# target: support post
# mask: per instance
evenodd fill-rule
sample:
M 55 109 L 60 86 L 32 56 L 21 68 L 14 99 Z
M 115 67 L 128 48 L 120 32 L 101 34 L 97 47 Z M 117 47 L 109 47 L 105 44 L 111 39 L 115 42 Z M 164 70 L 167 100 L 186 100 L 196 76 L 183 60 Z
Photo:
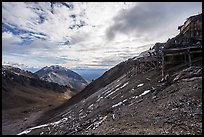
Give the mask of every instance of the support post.
M 164 78 L 164 54 L 162 52 L 162 78 Z
M 189 67 L 191 67 L 192 63 L 190 53 L 189 49 L 188 48 L 188 53 L 189 63 Z
M 186 54 L 184 54 L 184 63 L 188 62 L 186 60 Z

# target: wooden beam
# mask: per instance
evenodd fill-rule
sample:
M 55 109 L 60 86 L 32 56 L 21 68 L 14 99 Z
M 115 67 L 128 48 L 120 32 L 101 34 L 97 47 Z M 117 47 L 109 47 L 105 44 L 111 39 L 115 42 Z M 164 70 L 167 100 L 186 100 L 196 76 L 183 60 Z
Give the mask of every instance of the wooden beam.
M 162 53 L 162 79 L 164 76 L 164 55 Z
M 165 62 L 164 65 L 170 65 L 173 64 L 171 65 L 175 64 L 183 63 L 180 61 L 168 61 L 170 62 Z M 185 62 L 184 61 L 184 63 L 185 63 Z
M 189 63 L 190 68 L 192 63 L 191 61 L 191 58 L 190 51 L 188 49 L 188 53 Z
M 202 50 L 198 51 L 193 51 L 187 52 L 173 53 L 167 53 L 163 56 L 174 56 L 187 54 L 191 53 L 189 54 L 198 53 L 202 53 Z
M 166 49 L 165 48 L 164 53 L 167 52 L 173 51 L 172 52 L 180 51 L 184 50 L 183 51 L 191 49 L 201 49 L 201 47 L 196 46 L 192 46 L 190 47 L 184 47 L 174 48 Z
M 186 63 L 187 62 L 186 55 L 184 55 L 184 63 Z

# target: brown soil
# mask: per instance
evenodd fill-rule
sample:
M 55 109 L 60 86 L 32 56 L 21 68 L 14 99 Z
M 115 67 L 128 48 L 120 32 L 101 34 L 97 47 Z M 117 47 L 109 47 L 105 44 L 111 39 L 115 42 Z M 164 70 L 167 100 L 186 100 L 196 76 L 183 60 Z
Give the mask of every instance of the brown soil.
M 25 129 L 36 125 L 38 123 L 34 122 L 45 112 L 58 106 L 63 103 L 72 96 L 71 92 L 69 91 L 68 91 L 64 93 L 59 93 L 48 90 L 41 88 L 36 88 L 31 86 L 27 87 L 22 86 L 18 86 L 18 88 L 12 89 L 12 91 L 6 93 L 2 93 L 3 97 L 2 99 L 3 104 L 2 109 L 2 134 L 5 135 L 13 135 L 17 134 Z

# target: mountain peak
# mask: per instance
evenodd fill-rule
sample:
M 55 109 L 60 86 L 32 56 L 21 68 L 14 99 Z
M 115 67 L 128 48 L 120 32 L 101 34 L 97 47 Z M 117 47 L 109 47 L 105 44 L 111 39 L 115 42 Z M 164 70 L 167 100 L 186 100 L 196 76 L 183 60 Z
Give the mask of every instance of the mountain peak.
M 36 72 L 34 73 L 36 74 L 41 78 L 39 79 L 45 80 L 51 82 L 57 83 L 61 85 L 67 85 L 78 90 L 81 90 L 88 84 L 80 75 L 73 71 L 61 66 L 57 65 L 50 65 L 52 66 L 47 66 Z
M 68 69 L 65 67 L 64 67 L 57 65 L 50 65 L 52 66 L 47 67 L 49 66 L 45 66 L 44 68 L 41 68 L 46 71 L 56 70 L 60 70 L 65 71 L 70 70 Z

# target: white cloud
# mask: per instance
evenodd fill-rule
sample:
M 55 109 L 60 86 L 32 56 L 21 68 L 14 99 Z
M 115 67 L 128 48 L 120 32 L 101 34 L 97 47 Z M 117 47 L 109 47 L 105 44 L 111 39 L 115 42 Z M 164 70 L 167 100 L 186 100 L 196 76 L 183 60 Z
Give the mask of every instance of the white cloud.
M 176 32 L 176 25 L 181 25 L 179 24 L 178 23 L 178 18 L 183 18 L 183 23 L 185 19 L 185 18 L 182 17 L 187 17 L 190 15 L 195 14 L 199 11 L 202 10 L 202 4 L 200 3 L 190 2 L 192 3 L 186 2 L 175 3 L 169 2 L 147 2 L 143 3 L 140 3 L 126 11 L 123 11 L 114 18 L 114 23 L 107 30 L 107 36 L 109 40 L 112 40 L 116 35 L 116 34 L 120 33 L 131 36 L 131 35 L 135 37 L 139 37 L 140 39 L 149 38 L 149 42 L 157 38 L 162 39 L 163 39 L 167 36 L 168 36 L 172 35 L 173 37 L 172 33 Z M 167 33 L 165 37 L 161 38 L 158 38 L 164 34 Z M 168 29 L 170 28 L 175 28 L 173 29 Z
M 143 45 L 154 43 L 159 41 L 164 42 L 170 37 L 175 35 L 178 33 L 177 26 L 182 24 L 186 18 L 200 9 L 195 9 L 194 6 L 188 6 L 188 9 L 182 10 L 171 18 L 171 22 L 166 24 L 159 24 L 164 27 L 157 27 L 158 33 L 149 32 L 148 29 L 144 28 L 145 32 L 140 37 L 136 36 L 134 32 L 136 27 L 132 24 L 129 26 L 125 25 L 125 31 L 120 31 L 124 29 L 119 29 L 120 33 L 117 31 L 111 31 L 114 35 L 117 33 L 114 40 L 110 41 L 107 38 L 106 32 L 119 21 L 127 21 L 130 17 L 134 17 L 138 14 L 130 11 L 136 11 L 140 4 L 133 2 L 111 2 L 105 3 L 93 2 L 83 3 L 81 2 L 65 3 L 69 5 L 73 5 L 73 8 L 67 8 L 67 6 L 60 3 L 54 4 L 43 2 L 36 3 L 30 2 L 25 3 L 15 2 L 12 3 L 2 2 L 2 23 L 10 27 L 9 29 L 19 30 L 19 32 L 12 33 L 14 30 L 2 32 L 3 48 L 3 60 L 8 61 L 14 61 L 32 66 L 42 66 L 56 64 L 69 67 L 98 67 L 109 68 L 124 60 L 137 55 L 151 46 L 141 47 Z M 169 10 L 158 6 L 156 11 L 165 12 L 161 15 L 167 15 Z M 17 45 L 14 43 L 20 43 L 25 40 L 31 40 L 28 45 Z M 151 10 L 153 12 L 155 8 L 153 4 Z M 70 41 L 71 45 L 66 45 L 67 41 Z M 144 12 L 140 15 L 145 16 Z M 83 24 L 85 26 L 78 27 Z M 146 37 L 150 35 L 153 37 Z
M 2 39 L 5 40 L 10 40 L 12 42 L 22 42 L 21 38 L 17 37 L 19 36 L 14 35 L 10 32 L 2 32 Z
M 121 10 L 122 3 L 100 3 L 96 2 L 84 3 L 79 2 L 73 3 L 74 7 L 73 10 L 59 4 L 55 4 L 53 7 L 53 14 L 50 3 L 18 3 L 9 3 L 3 2 L 3 10 L 2 8 L 3 19 L 2 17 L 3 22 L 11 27 L 17 27 L 17 28 L 36 33 L 41 33 L 46 35 L 48 40 L 54 42 L 58 42 L 65 41 L 78 32 L 75 28 L 74 30 L 68 29 L 70 25 L 80 24 L 80 21 L 84 21 L 89 25 L 79 31 L 86 32 L 93 28 L 92 26 L 98 27 L 102 28 L 102 34 L 105 26 L 107 27 L 113 17 L 117 14 L 119 10 Z M 70 18 L 70 15 L 76 15 L 75 20 L 72 18 Z M 44 18 L 43 19 L 42 23 L 40 23 L 40 17 Z M 134 5 L 134 3 L 130 3 L 130 5 Z M 99 30 L 101 33 L 100 29 Z
M 21 43 L 22 41 L 22 39 L 18 36 L 14 35 L 10 32 L 2 32 L 2 48 L 3 52 L 5 50 L 14 50 L 12 49 L 17 47 L 14 46 L 13 45 L 17 43 Z

